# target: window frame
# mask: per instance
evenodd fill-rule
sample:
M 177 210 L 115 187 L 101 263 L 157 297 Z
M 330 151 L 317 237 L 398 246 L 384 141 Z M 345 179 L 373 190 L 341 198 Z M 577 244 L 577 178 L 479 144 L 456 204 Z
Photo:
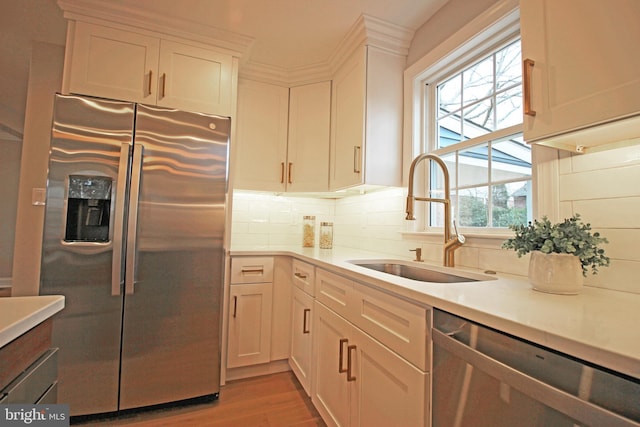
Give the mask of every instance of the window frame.
M 436 75 L 443 75 L 470 64 L 482 54 L 489 54 L 499 46 L 519 37 L 520 33 L 519 9 L 517 0 L 502 0 L 464 26 L 450 37 L 406 69 L 405 74 L 405 106 L 404 163 L 404 181 L 408 186 L 408 168 L 414 158 L 428 148 L 425 143 L 426 131 L 425 119 L 428 115 L 429 111 L 437 106 L 427 104 L 428 95 L 427 84 Z M 405 228 L 429 234 L 442 232 L 442 227 L 428 227 L 426 203 L 417 203 L 415 207 L 417 224 Z M 501 228 L 470 228 L 461 230 L 468 236 L 490 237 L 503 238 L 509 235 L 509 230 Z M 537 180 L 537 163 L 536 147 L 532 147 L 532 185 L 533 203 L 532 216 L 536 217 L 538 210 L 536 199 L 539 186 Z M 416 193 L 426 190 L 420 185 L 423 180 L 416 176 Z M 507 128 L 504 134 L 514 131 L 522 131 L 522 124 Z M 553 204 L 553 198 L 546 199 L 548 206 Z M 464 143 L 472 145 L 474 141 L 470 140 Z M 436 155 L 439 150 L 431 151 Z

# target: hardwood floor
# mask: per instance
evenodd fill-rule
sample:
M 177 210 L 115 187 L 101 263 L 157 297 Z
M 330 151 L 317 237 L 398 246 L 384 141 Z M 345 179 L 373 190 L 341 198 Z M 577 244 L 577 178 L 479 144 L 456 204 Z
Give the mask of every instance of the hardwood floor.
M 92 426 L 118 426 L 153 427 L 171 426 L 252 427 L 278 427 L 293 426 L 297 427 L 326 426 L 292 372 L 274 374 L 229 382 L 221 388 L 219 399 L 216 401 L 172 408 L 166 408 L 126 415 L 116 418 L 87 421 L 73 425 Z

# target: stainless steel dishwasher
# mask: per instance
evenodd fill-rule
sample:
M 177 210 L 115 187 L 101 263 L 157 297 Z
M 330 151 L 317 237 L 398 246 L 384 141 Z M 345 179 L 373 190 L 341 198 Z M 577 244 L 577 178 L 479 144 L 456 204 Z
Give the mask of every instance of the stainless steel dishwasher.
M 560 353 L 516 338 L 439 310 L 434 310 L 433 351 L 433 427 L 453 426 L 494 427 L 521 427 L 538 426 L 559 427 L 590 426 L 595 427 L 640 426 L 640 383 L 638 379 L 604 369 Z

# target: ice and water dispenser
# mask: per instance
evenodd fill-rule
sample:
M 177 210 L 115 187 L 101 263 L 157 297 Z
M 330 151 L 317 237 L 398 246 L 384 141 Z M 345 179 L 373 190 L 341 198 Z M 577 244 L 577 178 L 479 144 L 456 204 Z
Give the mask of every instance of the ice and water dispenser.
M 110 209 L 113 179 L 102 176 L 69 176 L 68 186 L 67 211 L 65 234 L 65 241 L 74 242 L 109 242 Z

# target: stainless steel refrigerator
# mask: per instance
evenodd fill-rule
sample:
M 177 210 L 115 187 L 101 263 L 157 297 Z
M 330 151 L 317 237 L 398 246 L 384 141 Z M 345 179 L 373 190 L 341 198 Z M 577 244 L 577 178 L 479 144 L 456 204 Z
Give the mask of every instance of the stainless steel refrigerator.
M 40 294 L 65 294 L 67 307 L 53 321 L 53 344 L 60 348 L 58 402 L 70 404 L 71 416 L 112 412 L 206 396 L 216 398 L 219 391 L 221 302 L 224 266 L 224 242 L 230 118 L 221 117 L 137 104 L 76 96 L 56 95 L 52 131 L 43 246 Z

